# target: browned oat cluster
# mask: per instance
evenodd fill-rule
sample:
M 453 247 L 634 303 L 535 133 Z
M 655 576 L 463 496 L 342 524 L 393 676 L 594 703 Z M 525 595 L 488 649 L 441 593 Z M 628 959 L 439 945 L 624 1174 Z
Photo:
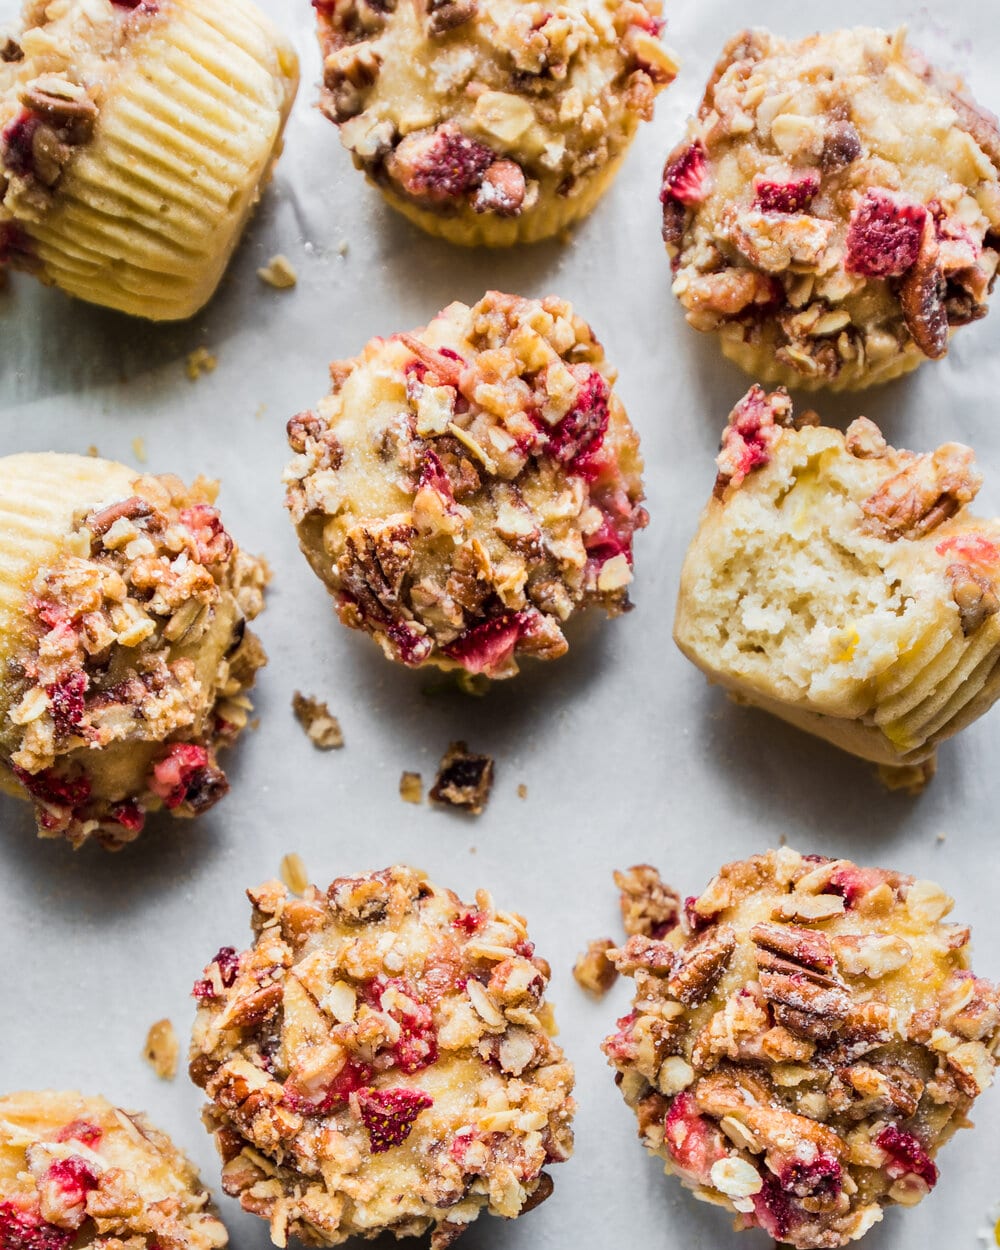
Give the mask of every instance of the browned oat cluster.
M 40 1090 L 0 1096 L 0 1246 L 7 1250 L 215 1250 L 228 1244 L 227 1232 L 218 1218 L 193 1166 L 164 1133 L 154 1128 L 142 1114 L 123 1111 L 102 1098 Z
M 367 0 L 317 0 L 320 48 L 325 59 L 321 108 L 339 127 L 343 144 L 392 204 L 427 229 L 461 243 L 505 244 L 549 236 L 589 211 L 611 179 L 641 120 L 651 118 L 656 93 L 674 78 L 678 65 L 659 41 L 661 0 L 568 0 L 557 9 L 518 0 L 419 0 L 419 4 L 371 3 Z
M 250 705 L 245 693 L 266 657 L 246 623 L 261 611 L 267 566 L 236 548 L 213 504 L 217 487 L 201 478 L 190 489 L 174 476 L 134 476 L 121 466 L 108 465 L 113 501 L 74 516 L 56 555 L 31 571 L 29 592 L 9 612 L 8 585 L 2 588 L 5 617 L 0 735 L 0 770 L 8 788 L 33 800 L 40 834 L 65 837 L 76 847 L 91 837 L 113 850 L 137 837 L 148 811 L 165 808 L 177 816 L 193 816 L 212 806 L 229 788 L 216 756 L 219 749 L 232 743 L 246 724 Z M 75 457 L 10 457 L 0 463 L 0 492 L 35 474 L 39 459 L 45 464 L 45 486 L 58 490 L 58 473 L 81 464 Z M 10 521 L 8 543 L 30 550 Z M 84 462 L 84 472 L 98 473 L 102 462 Z
M 952 330 L 985 316 L 1000 257 L 1000 125 L 965 93 L 963 85 L 936 71 L 905 43 L 905 34 L 857 28 L 790 42 L 756 29 L 731 39 L 716 67 L 687 137 L 667 159 L 662 186 L 663 233 L 675 270 L 674 289 L 695 329 L 720 332 L 723 350 L 758 379 L 800 386 L 856 387 L 880 382 L 945 354 Z
M 388 656 L 412 667 L 428 663 L 495 678 L 516 674 L 519 657 L 556 658 L 568 649 L 563 627 L 578 609 L 595 604 L 614 616 L 627 609 L 634 532 L 646 524 L 638 440 L 612 387 L 615 376 L 590 328 L 560 299 L 531 300 L 490 292 L 474 307 L 453 303 L 420 332 L 372 340 L 356 359 L 331 365 L 334 390 L 316 409 L 292 418 L 287 429 L 295 457 L 286 471 L 287 500 L 305 555 L 334 595 L 343 623 L 371 633 Z
M 325 893 L 311 886 L 297 899 L 275 881 L 251 891 L 255 944 L 245 953 L 221 949 L 193 991 L 200 1001 L 189 1070 L 212 1099 L 205 1116 L 224 1161 L 223 1189 L 268 1222 L 276 1245 L 293 1236 L 313 1245 L 336 1245 L 351 1236 L 431 1234 L 434 1250 L 448 1246 L 482 1210 L 512 1218 L 540 1203 L 552 1190 L 544 1165 L 566 1159 L 572 1148 L 573 1071 L 551 1039 L 555 1026 L 544 996 L 550 970 L 534 953 L 522 917 L 497 910 L 484 890 L 470 907 L 411 868 L 395 867 L 379 873 L 335 880 Z
M 682 920 L 656 938 L 637 932 L 609 958 L 636 982 L 633 1008 L 603 1045 L 627 1102 L 636 1112 L 641 1140 L 699 1197 L 737 1212 L 737 1228 L 761 1227 L 777 1240 L 805 1250 L 848 1245 L 881 1219 L 884 1206 L 917 1204 L 938 1181 L 937 1151 L 966 1120 L 971 1103 L 992 1082 L 1000 1036 L 1000 1005 L 995 987 L 969 971 L 969 928 L 943 921 L 953 903 L 936 883 L 784 849 L 725 866 L 701 896 L 685 901 Z M 662 896 L 669 891 L 650 877 L 650 888 Z

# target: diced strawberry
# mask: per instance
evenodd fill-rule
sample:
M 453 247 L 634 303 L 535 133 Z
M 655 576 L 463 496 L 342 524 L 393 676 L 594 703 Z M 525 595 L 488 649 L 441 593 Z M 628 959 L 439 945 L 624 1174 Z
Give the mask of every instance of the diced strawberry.
M 401 662 L 412 667 L 417 667 L 425 661 L 433 649 L 433 642 L 425 635 L 418 632 L 404 621 L 397 621 L 389 624 L 385 630 Z
M 145 821 L 145 812 L 138 802 L 130 799 L 114 804 L 109 811 L 110 819 L 132 833 L 138 833 L 142 831 Z
M 754 1208 L 754 1218 L 759 1226 L 777 1241 L 784 1240 L 795 1226 L 802 1221 L 803 1213 L 791 1197 L 782 1187 L 778 1177 L 766 1172 L 761 1190 L 752 1197 Z
M 613 1062 L 628 1062 L 636 1056 L 636 1045 L 633 1039 L 633 1027 L 637 1018 L 637 1013 L 633 1012 L 616 1020 L 617 1032 L 605 1038 L 602 1048 L 606 1056 Z
M 34 161 L 33 146 L 35 134 L 42 123 L 42 119 L 38 114 L 22 108 L 0 133 L 0 164 L 10 173 L 20 176 L 28 176 L 34 173 Z
M 487 918 L 485 914 L 477 909 L 470 909 L 460 913 L 452 920 L 453 927 L 470 936 L 482 929 L 485 925 Z
M 598 475 L 599 469 L 593 459 L 602 446 L 609 422 L 609 388 L 606 380 L 597 369 L 589 369 L 579 388 L 573 407 L 556 425 L 548 428 L 541 424 L 548 436 L 547 451 L 569 471 L 591 480 Z
M 286 1081 L 284 1087 L 284 1101 L 292 1110 L 305 1115 L 325 1115 L 348 1102 L 352 1094 L 366 1087 L 372 1079 L 373 1071 L 369 1065 L 349 1059 L 327 1088 L 316 1094 L 307 1094 L 296 1089 L 293 1082 Z
M 789 175 L 786 179 L 782 180 L 759 177 L 754 181 L 755 193 L 755 206 L 765 212 L 796 214 L 805 212 L 820 189 L 820 174 L 814 170 L 806 170 Z
M 688 931 L 693 934 L 697 933 L 710 926 L 714 921 L 714 916 L 704 916 L 695 910 L 695 906 L 698 901 L 697 896 L 688 896 L 684 901 L 684 917 Z
M 96 1172 L 82 1157 L 74 1155 L 54 1161 L 44 1173 L 40 1183 L 43 1192 L 54 1192 L 58 1194 L 59 1204 L 64 1207 L 77 1209 L 72 1212 L 78 1228 L 85 1215 L 85 1208 L 88 1194 L 98 1187 L 99 1181 Z
M 204 811 L 220 799 L 228 790 L 228 783 L 222 771 L 210 764 L 208 749 L 197 744 L 181 742 L 170 744 L 164 757 L 155 764 L 147 781 L 150 790 L 162 799 L 166 807 L 172 810 L 186 803 L 196 811 Z
M 88 676 L 82 670 L 78 670 L 46 687 L 46 692 L 49 697 L 55 729 L 58 736 L 65 737 L 72 736 L 80 726 L 85 710 L 85 702 L 84 697 L 89 684 Z
M 473 1128 L 467 1128 L 459 1131 L 454 1137 L 449 1147 L 449 1156 L 463 1168 L 470 1146 L 479 1139 L 479 1132 Z
M 799 1198 L 816 1197 L 836 1197 L 840 1192 L 843 1173 L 839 1161 L 831 1154 L 820 1152 L 809 1162 L 794 1160 L 782 1169 L 779 1177 L 781 1188 L 787 1193 Z
M 685 205 L 692 205 L 702 202 L 708 194 L 710 181 L 707 152 L 699 140 L 687 148 L 674 160 L 667 165 L 664 171 L 660 197 L 662 203 L 672 200 Z
M 832 874 L 826 887 L 826 891 L 844 897 L 846 909 L 853 909 L 868 893 L 890 880 L 885 870 L 876 868 L 864 868 L 853 865 L 837 868 Z
M 199 562 L 205 565 L 222 562 L 229 558 L 233 549 L 233 542 L 224 527 L 217 509 L 203 503 L 180 511 L 179 520 L 192 534 Z
M 85 773 L 72 778 L 60 775 L 53 769 L 32 774 L 14 765 L 13 771 L 19 782 L 36 801 L 75 812 L 87 802 L 91 793 L 91 782 Z
M 486 170 L 496 158 L 492 150 L 466 135 L 454 124 L 440 127 L 432 140 L 421 153 L 406 181 L 406 188 L 411 194 L 427 196 L 437 200 L 457 199 L 479 185 Z
M 938 1169 L 928 1153 L 914 1135 L 899 1128 L 893 1124 L 889 1124 L 879 1132 L 874 1139 L 875 1144 L 886 1153 L 888 1157 L 885 1166 L 886 1173 L 894 1180 L 906 1175 L 915 1175 L 924 1181 L 931 1190 L 938 1180 Z
M 442 648 L 445 655 L 458 662 L 469 673 L 490 675 L 502 668 L 514 653 L 519 641 L 533 626 L 535 618 L 531 612 L 510 610 L 470 628 L 451 643 Z
M 428 450 L 424 453 L 418 481 L 418 490 L 431 489 L 435 491 L 449 504 L 454 504 L 454 495 L 451 481 L 439 457 L 432 450 Z
M 376 977 L 368 986 L 366 994 L 367 1000 L 376 1010 L 385 1011 L 400 1025 L 400 1036 L 391 1049 L 393 1065 L 408 1074 L 412 1074 L 434 1063 L 438 1056 L 437 1040 L 432 1011 L 423 1001 L 416 987 L 408 979 Z M 389 1008 L 382 1005 L 383 996 L 392 987 L 408 1000 L 407 1006 L 394 1003 Z
M 55 1136 L 56 1142 L 78 1141 L 89 1147 L 94 1148 L 98 1146 L 103 1136 L 103 1132 L 99 1126 L 80 1118 L 71 1122 L 58 1131 Z
M 936 553 L 940 555 L 952 554 L 964 563 L 981 567 L 994 566 L 1000 562 L 1000 549 L 982 535 L 968 534 L 953 536 L 944 540 L 935 547 Z
M 209 973 L 213 965 L 217 967 L 220 981 L 224 988 L 230 988 L 234 983 L 239 971 L 240 957 L 235 948 L 228 946 L 220 949 L 205 970 Z M 212 999 L 217 997 L 213 979 L 209 975 L 206 979 L 197 981 L 192 990 L 192 995 L 200 1000 Z
M 902 276 L 916 263 L 920 250 L 927 214 L 925 206 L 881 189 L 869 189 L 852 216 L 847 233 L 845 269 L 849 272 L 876 279 Z
M 677 1095 L 671 1103 L 664 1125 L 664 1143 L 673 1161 L 682 1172 L 701 1183 L 709 1183 L 712 1165 L 728 1155 L 721 1134 L 700 1112 L 693 1094 L 684 1092 Z
M 359 1094 L 359 1108 L 362 1121 L 369 1135 L 371 1154 L 381 1153 L 401 1144 L 407 1139 L 419 1114 L 433 1105 L 433 1100 L 425 1091 L 403 1087 L 384 1089 L 366 1089 Z
M 0 223 L 0 265 L 6 264 L 18 258 L 26 262 L 32 258 L 32 245 L 29 236 L 13 221 Z
M 10 1201 L 0 1202 L 0 1250 L 68 1250 L 77 1237 L 76 1229 L 64 1229 L 43 1220 L 37 1211 L 28 1210 Z
M 787 398 L 782 391 L 768 396 L 760 385 L 754 385 L 732 412 L 722 438 L 722 446 L 717 461 L 719 469 L 717 488 L 730 483 L 738 487 L 752 471 L 767 464 L 770 458 L 770 450 L 780 431 L 775 419 L 778 405 L 787 405 Z

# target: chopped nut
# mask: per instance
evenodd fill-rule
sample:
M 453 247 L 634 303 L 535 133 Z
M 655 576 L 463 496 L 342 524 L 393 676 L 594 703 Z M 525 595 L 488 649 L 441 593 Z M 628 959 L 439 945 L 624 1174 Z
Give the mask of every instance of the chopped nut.
M 523 800 L 527 798 L 528 792 L 528 788 L 526 784 L 520 783 L 517 788 L 517 794 L 518 798 Z
M 294 692 L 292 705 L 296 717 L 305 730 L 311 742 L 320 750 L 329 750 L 343 747 L 344 739 L 338 720 L 330 713 L 326 703 L 313 697 L 303 695 L 298 691 Z
M 478 816 L 484 810 L 493 784 L 494 766 L 491 756 L 469 753 L 465 742 L 458 741 L 451 744 L 443 757 L 429 797 L 435 802 L 460 808 Z
M 983 480 L 975 468 L 973 453 L 968 447 L 954 443 L 943 444 L 934 453 L 916 456 L 860 505 L 866 516 L 865 529 L 889 541 L 920 537 L 932 531 L 974 498 Z
M 423 797 L 422 779 L 421 774 L 416 772 L 404 771 L 401 776 L 399 787 L 400 797 L 407 802 L 418 805 L 422 803 Z
M 203 373 L 213 372 L 218 362 L 217 357 L 208 351 L 207 347 L 201 346 L 188 353 L 186 360 L 186 371 L 190 380 L 197 381 Z
M 624 929 L 627 934 L 659 938 L 677 926 L 680 913 L 680 899 L 678 894 L 662 881 L 657 870 L 649 865 L 635 865 L 627 870 L 614 872 L 614 880 L 620 891 L 620 905 Z
M 610 938 L 591 940 L 586 951 L 578 958 L 573 970 L 573 975 L 580 986 L 591 994 L 601 997 L 611 988 L 617 977 L 617 970 L 607 956 L 607 952 L 614 948 L 615 944 Z
M 297 279 L 296 271 L 286 256 L 282 254 L 277 254 L 270 259 L 266 267 L 257 268 L 257 275 L 264 282 L 277 289 L 283 290 L 292 288 L 296 285 Z
M 176 1075 L 179 1052 L 179 1041 L 170 1019 L 164 1018 L 154 1023 L 148 1031 L 144 1051 L 144 1057 L 160 1078 L 166 1080 L 172 1080 Z

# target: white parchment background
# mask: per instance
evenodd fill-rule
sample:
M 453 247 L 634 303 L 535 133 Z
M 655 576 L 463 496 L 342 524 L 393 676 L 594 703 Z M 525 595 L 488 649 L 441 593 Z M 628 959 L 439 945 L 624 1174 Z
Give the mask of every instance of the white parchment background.
M 885 794 L 866 767 L 755 712 L 728 705 L 674 649 L 669 636 L 680 559 L 712 484 L 718 431 L 747 381 L 681 320 L 658 234 L 657 178 L 725 38 L 749 22 L 798 36 L 835 22 L 909 23 L 913 38 L 948 68 L 965 68 L 982 102 L 1000 111 L 994 0 L 944 0 L 916 9 L 909 0 L 674 0 L 667 39 L 682 55 L 683 71 L 638 139 L 617 184 L 572 241 L 505 253 L 465 253 L 424 237 L 380 204 L 313 106 L 318 68 L 308 4 L 263 0 L 295 38 L 303 59 L 303 85 L 275 179 L 213 305 L 188 324 L 154 327 L 83 305 L 17 277 L 0 297 L 0 452 L 55 448 L 133 460 L 132 439 L 144 439 L 150 470 L 220 476 L 225 522 L 246 548 L 267 553 L 276 577 L 259 630 L 271 657 L 255 696 L 261 723 L 228 758 L 233 793 L 198 824 L 159 822 L 118 857 L 35 840 L 28 814 L 13 801 L 0 802 L 0 1086 L 84 1088 L 148 1110 L 199 1162 L 210 1185 L 219 1180 L 215 1154 L 197 1119 L 201 1096 L 183 1075 L 164 1085 L 139 1058 L 148 1025 L 169 1015 L 185 1041 L 193 1011 L 188 988 L 220 944 L 245 944 L 248 913 L 243 887 L 277 874 L 282 854 L 298 850 L 315 880 L 410 860 L 469 898 L 480 884 L 528 917 L 540 952 L 550 960 L 563 1042 L 578 1071 L 578 1153 L 555 1171 L 555 1196 L 522 1222 L 478 1221 L 467 1250 L 591 1250 L 642 1245 L 682 1250 L 764 1247 L 763 1234 L 734 1235 L 724 1214 L 694 1202 L 644 1154 L 597 1045 L 628 1000 L 622 984 L 600 1005 L 583 998 L 569 969 L 589 937 L 618 933 L 612 867 L 654 861 L 684 894 L 698 892 L 721 862 L 767 848 L 782 835 L 800 849 L 855 857 L 939 879 L 959 900 L 954 917 L 973 924 L 979 971 L 1000 977 L 1000 920 L 994 839 L 1000 790 L 1000 710 L 942 749 L 938 777 L 921 800 Z M 566 660 L 530 671 L 481 700 L 425 693 L 429 678 L 390 667 L 367 639 L 338 626 L 325 592 L 302 560 L 281 503 L 286 419 L 325 393 L 327 360 L 354 354 L 370 336 L 420 325 L 451 299 L 473 300 L 491 285 L 534 296 L 558 292 L 591 321 L 620 371 L 620 393 L 644 441 L 651 527 L 637 539 L 636 612 L 618 622 L 585 626 Z M 976 446 L 987 480 L 980 502 L 992 514 L 1000 502 L 1000 433 L 996 430 L 1000 313 L 959 333 L 948 360 L 865 398 L 818 401 L 822 413 L 842 422 L 864 410 L 895 441 L 921 450 L 955 438 Z M 946 1148 L 940 1186 L 915 1212 L 893 1212 L 866 1240 L 870 1250 L 932 1245 L 972 1250 L 999 1194 L 1000 1098 L 994 1090 L 976 1108 L 980 1126 Z M 497 757 L 497 788 L 479 821 L 401 803 L 396 790 L 402 769 L 418 769 L 428 781 L 442 749 L 457 736 Z M 317 754 L 293 721 L 289 700 L 296 687 L 328 699 L 347 736 L 342 752 Z M 266 1227 L 222 1199 L 236 1250 L 264 1250 Z M 300 283 L 287 294 L 263 286 L 255 269 L 280 250 L 294 262 Z M 192 384 L 184 373 L 185 354 L 203 344 L 219 357 L 217 371 Z

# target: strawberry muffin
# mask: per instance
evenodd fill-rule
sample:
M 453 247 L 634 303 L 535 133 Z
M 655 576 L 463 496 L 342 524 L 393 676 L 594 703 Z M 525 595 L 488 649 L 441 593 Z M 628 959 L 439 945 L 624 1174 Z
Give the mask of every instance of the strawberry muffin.
M 0 788 L 33 802 L 40 836 L 65 838 L 77 847 L 90 838 L 113 850 L 136 838 L 148 812 L 163 808 L 180 817 L 206 811 L 229 790 L 216 753 L 235 740 L 248 719 L 247 691 L 266 657 L 246 623 L 260 612 L 268 573 L 263 562 L 240 551 L 224 528 L 214 502 L 217 485 L 200 478 L 189 489 L 177 477 L 141 475 L 123 465 L 94 458 L 49 453 L 14 455 L 0 461 Z
M 673 637 L 690 660 L 735 695 L 888 770 L 921 766 L 930 772 L 936 746 L 988 710 L 1000 693 L 1000 521 L 977 518 L 969 508 L 982 482 L 969 448 L 951 442 L 922 455 L 889 447 L 873 422 L 859 417 L 845 432 L 821 426 L 812 412 L 796 424 L 787 394 L 754 387 L 731 414 L 723 439 L 715 488 L 683 565 Z
M 193 1166 L 164 1133 L 153 1127 L 141 1113 L 123 1111 L 101 1097 L 84 1097 L 75 1093 L 40 1091 L 0 1096 L 0 1246 L 5 1250 L 142 1250 L 219 1250 L 229 1239 Z
M 287 435 L 296 455 L 286 471 L 287 501 L 304 553 L 335 597 L 342 622 L 371 633 L 388 657 L 413 667 L 429 664 L 495 679 L 513 675 L 523 654 L 550 660 L 569 647 L 562 629 L 578 610 L 595 604 L 614 617 L 629 608 L 633 532 L 646 524 L 638 440 L 613 389 L 615 374 L 589 327 L 560 299 L 530 300 L 490 291 L 474 308 L 454 302 L 421 330 L 372 340 L 357 359 L 332 364 L 333 392 L 314 410 L 291 418 Z
M 158 321 L 190 317 L 214 292 L 280 148 L 282 130 L 298 85 L 297 59 L 291 45 L 248 0 L 229 0 L 223 8 L 209 0 L 25 0 L 21 23 L 6 39 L 0 34 L 0 258 L 81 299 Z
M 246 1209 L 268 1220 L 275 1245 L 293 1236 L 311 1245 L 338 1245 L 349 1237 L 431 1235 L 432 1250 L 448 1247 L 483 1210 L 511 1219 L 540 1204 L 553 1189 L 546 1165 L 567 1159 L 572 1149 L 573 1071 L 552 1039 L 555 1025 L 544 996 L 550 969 L 534 952 L 521 916 L 497 910 L 486 890 L 470 906 L 410 868 L 396 866 L 381 872 L 335 880 L 325 892 L 310 885 L 296 898 L 276 881 L 250 891 L 255 942 L 244 954 L 224 947 L 193 988 L 199 1003 L 189 1071 L 211 1100 L 204 1115 L 223 1159 L 222 1187 Z
M 637 1115 L 640 1139 L 697 1197 L 736 1213 L 736 1229 L 761 1228 L 777 1241 L 805 1250 L 847 1246 L 878 1222 L 886 1206 L 918 1204 L 938 1182 L 937 1152 L 957 1129 L 968 1126 L 967 1111 L 993 1080 L 1000 1037 L 1000 1009 L 996 987 L 969 971 L 969 927 L 944 921 L 953 902 L 938 885 L 902 874 L 782 849 L 725 866 L 702 895 L 675 906 L 684 916 L 655 938 L 637 932 L 608 956 L 636 984 L 633 1008 L 603 1045 L 625 1099 Z
M 656 93 L 674 79 L 678 65 L 659 41 L 661 0 L 569 0 L 557 7 L 519 0 L 421 0 L 417 3 L 376 3 L 372 0 L 315 0 L 324 65 L 321 110 L 339 126 L 342 143 L 391 205 L 427 231 L 459 244 L 500 246 L 546 238 L 585 216 L 610 184 L 641 121 L 651 119 Z
M 687 136 L 666 161 L 662 185 L 663 233 L 674 270 L 673 289 L 694 328 L 719 333 L 724 353 L 758 379 L 806 388 L 853 389 L 888 380 L 946 353 L 953 330 L 985 316 L 1000 257 L 1000 131 L 997 120 L 973 101 L 960 81 L 938 72 L 905 43 L 905 34 L 859 28 L 789 42 L 762 30 L 746 31 L 730 41 L 717 64 Z

